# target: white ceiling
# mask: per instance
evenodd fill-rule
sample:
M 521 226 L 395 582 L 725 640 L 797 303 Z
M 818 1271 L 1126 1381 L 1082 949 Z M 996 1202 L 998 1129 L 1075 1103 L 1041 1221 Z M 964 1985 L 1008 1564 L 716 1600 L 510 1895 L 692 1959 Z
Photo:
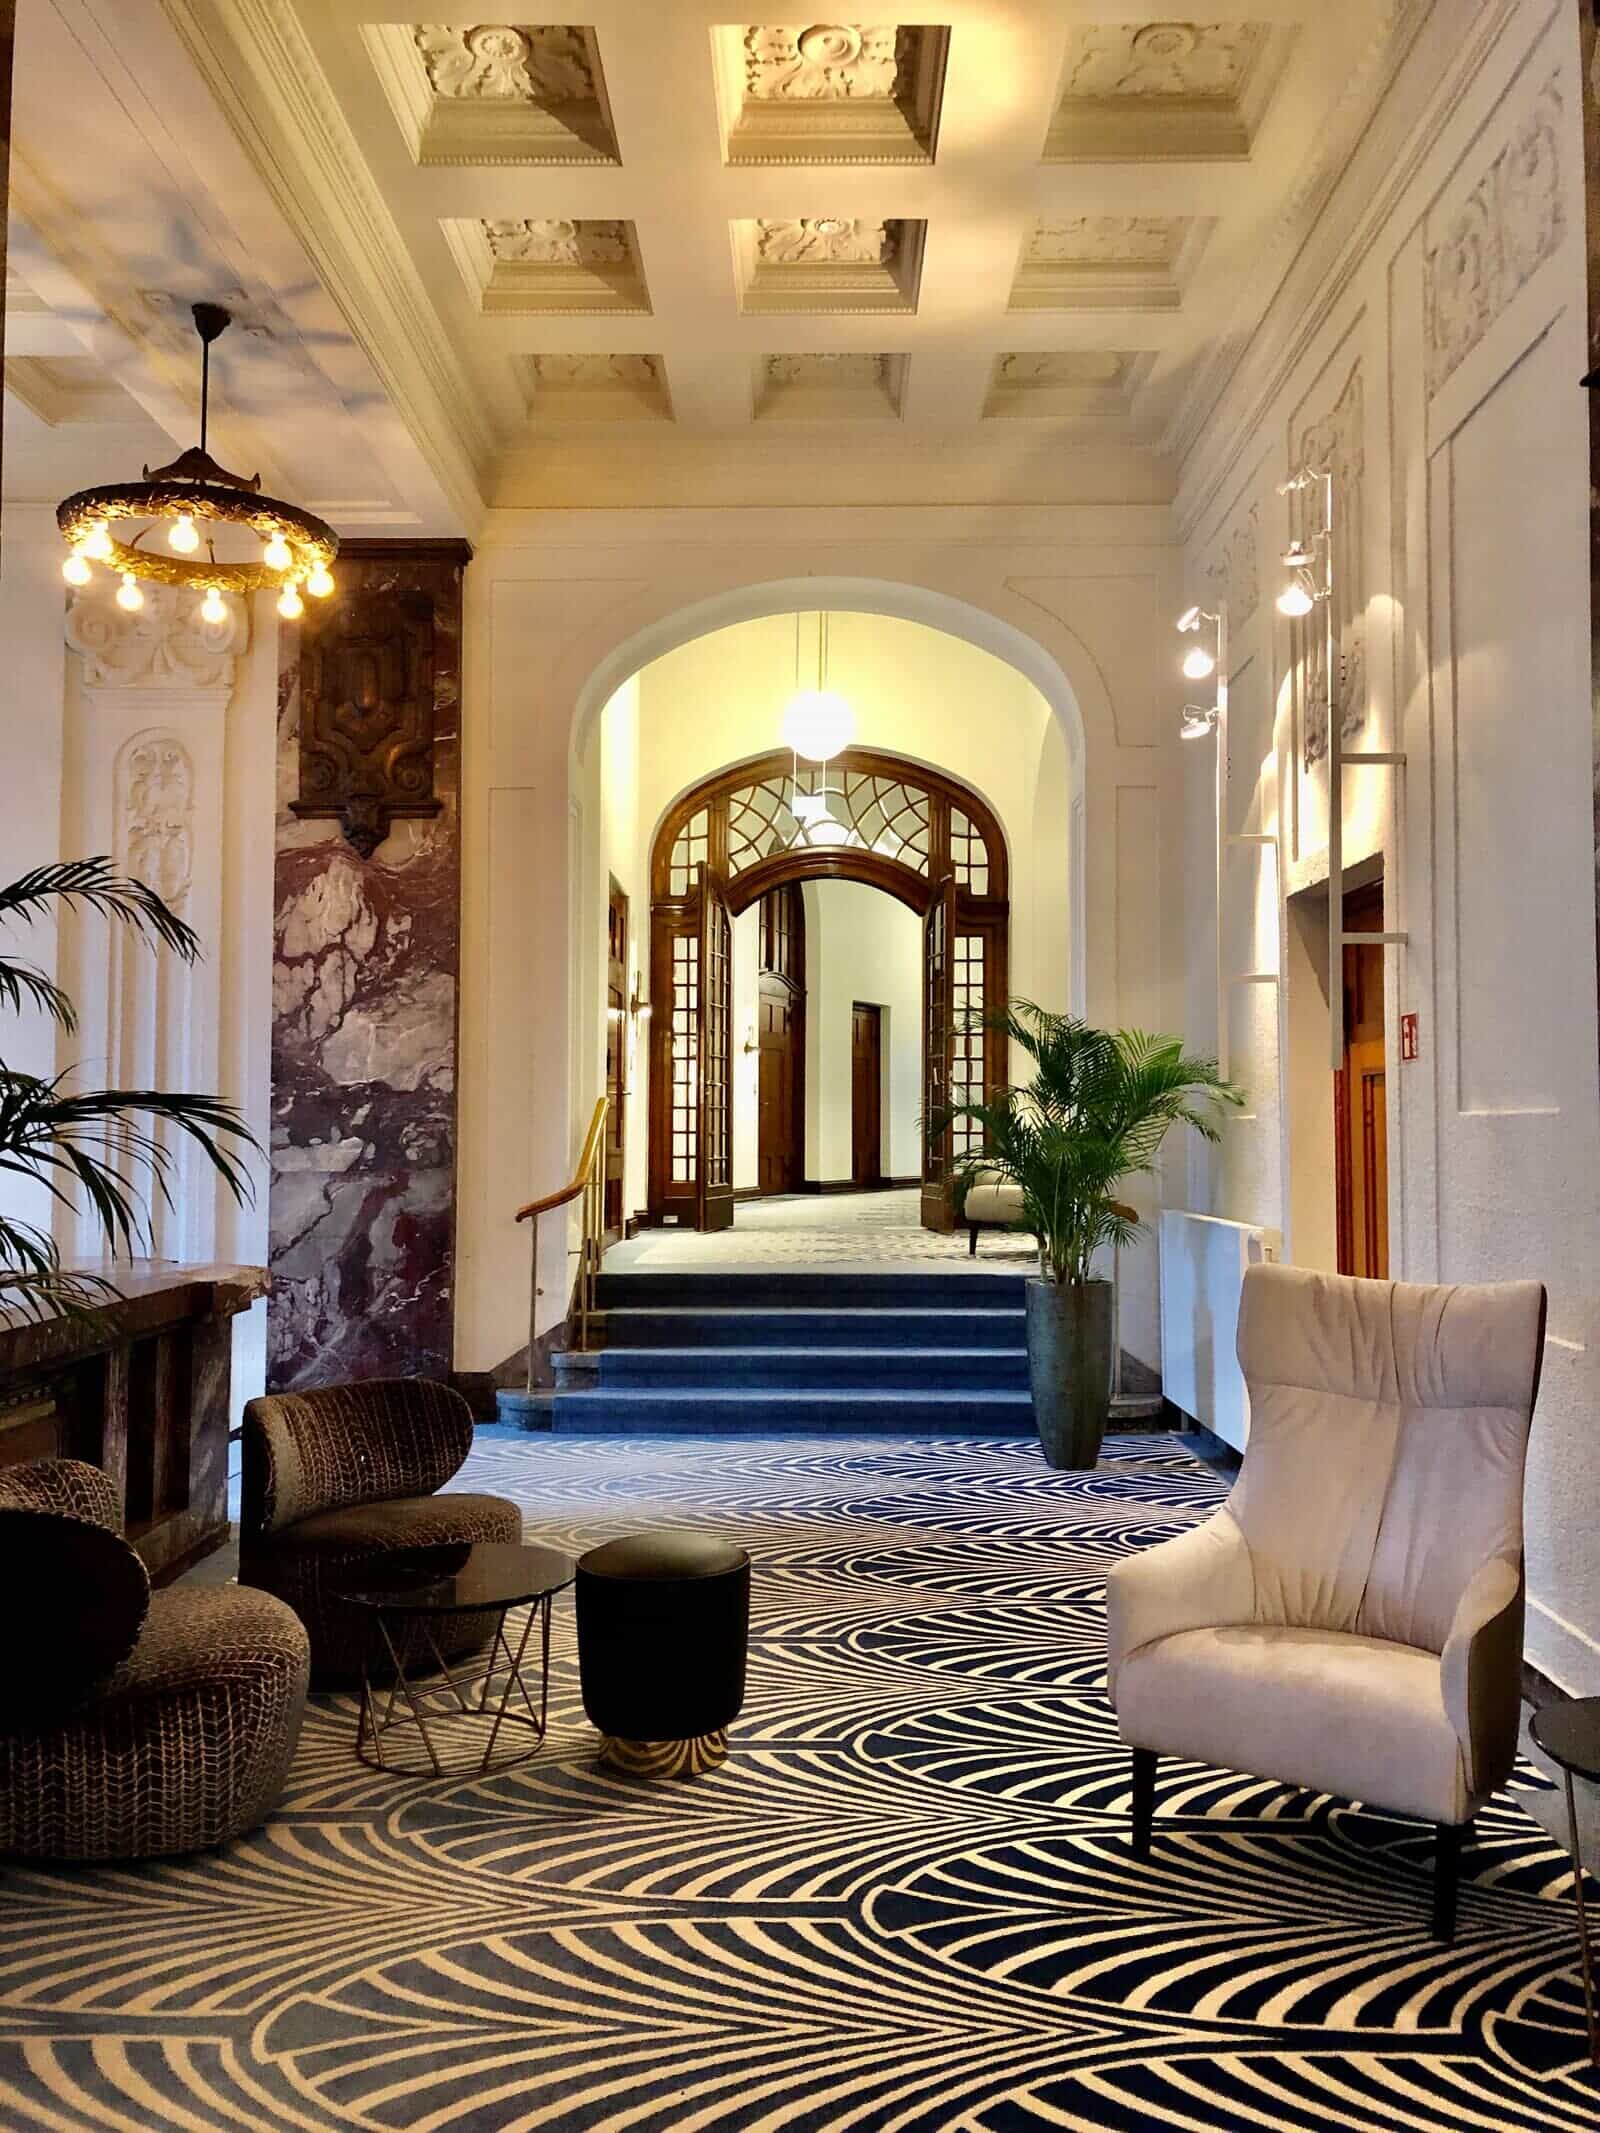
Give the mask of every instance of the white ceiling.
M 1423 0 L 1250 0 L 1206 22 L 1168 22 L 1113 0 L 929 0 L 930 24 L 729 21 L 728 0 L 594 0 L 581 25 L 487 21 L 476 11 L 416 0 L 426 22 L 386 19 L 382 0 L 21 0 L 17 128 L 20 297 L 63 324 L 105 377 L 15 379 L 34 421 L 51 404 L 108 422 L 124 407 L 174 433 L 191 421 L 182 307 L 199 295 L 233 301 L 256 330 L 229 337 L 223 383 L 243 458 L 352 530 L 469 530 L 483 503 L 1153 499 L 1161 496 L 1427 7 Z

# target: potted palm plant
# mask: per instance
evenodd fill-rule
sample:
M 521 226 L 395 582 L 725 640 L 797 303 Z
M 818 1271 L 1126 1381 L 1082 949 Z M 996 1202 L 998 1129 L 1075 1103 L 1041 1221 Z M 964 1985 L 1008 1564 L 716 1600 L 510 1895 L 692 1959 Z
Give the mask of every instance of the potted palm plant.
M 1215 1060 L 1186 1053 L 1180 1039 L 1131 1031 L 1108 1032 L 1020 999 L 986 1025 L 1003 1033 L 1033 1064 L 1029 1081 L 951 1108 L 932 1123 L 937 1135 L 962 1118 L 973 1125 L 972 1149 L 952 1165 L 958 1197 L 980 1176 L 1012 1184 L 1021 1196 L 1017 1226 L 1038 1238 L 1041 1272 L 1026 1284 L 1027 1349 L 1036 1422 L 1047 1461 L 1056 1468 L 1092 1468 L 1097 1462 L 1109 1412 L 1113 1307 L 1111 1284 L 1092 1272 L 1102 1248 L 1130 1242 L 1140 1228 L 1135 1211 L 1114 1195 L 1124 1180 L 1153 1172 L 1166 1133 L 1181 1122 L 1214 1142 L 1218 1107 L 1242 1103 L 1241 1090 L 1220 1076 Z
M 173 1161 L 170 1133 L 182 1133 L 199 1146 L 238 1201 L 249 1197 L 249 1182 L 236 1152 L 258 1146 L 238 1111 L 214 1096 L 145 1089 L 84 1090 L 75 1086 L 71 1069 L 47 1079 L 0 1064 L 0 1172 L 32 1180 L 65 1207 L 81 1196 L 97 1220 L 109 1252 L 129 1255 L 146 1234 L 149 1194 L 169 1201 Z M 32 922 L 60 904 L 93 910 L 190 962 L 201 952 L 196 933 L 147 884 L 119 874 L 108 858 L 48 864 L 0 887 L 0 927 Z M 0 1313 L 36 1320 L 94 1314 L 118 1295 L 114 1283 L 101 1275 L 67 1267 L 50 1230 L 18 1216 L 0 1213 Z M 68 1035 L 77 1027 L 72 1001 L 47 975 L 27 962 L 0 954 L 0 1008 L 40 1007 Z

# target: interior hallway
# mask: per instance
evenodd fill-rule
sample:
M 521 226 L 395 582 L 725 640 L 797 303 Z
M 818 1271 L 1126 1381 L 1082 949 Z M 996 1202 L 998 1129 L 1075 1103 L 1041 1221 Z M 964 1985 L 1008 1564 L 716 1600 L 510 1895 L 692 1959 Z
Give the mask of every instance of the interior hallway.
M 919 1191 L 914 1188 L 854 1193 L 801 1195 L 738 1201 L 733 1228 L 711 1234 L 676 1228 L 649 1228 L 607 1252 L 606 1272 L 676 1272 L 694 1270 L 754 1271 L 785 1267 L 827 1267 L 842 1273 L 904 1265 L 922 1273 L 990 1272 L 1013 1276 L 1034 1270 L 1036 1255 L 1030 1238 L 995 1229 L 981 1231 L 976 1258 L 970 1256 L 967 1231 L 941 1235 L 920 1227 Z

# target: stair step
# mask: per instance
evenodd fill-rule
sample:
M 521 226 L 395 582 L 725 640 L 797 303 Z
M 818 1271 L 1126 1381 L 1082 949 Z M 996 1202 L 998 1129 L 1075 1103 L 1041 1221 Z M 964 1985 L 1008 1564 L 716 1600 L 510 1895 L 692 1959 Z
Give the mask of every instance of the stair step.
M 852 1308 L 912 1309 L 952 1311 L 961 1308 L 1022 1309 L 1024 1284 L 1022 1275 L 860 1271 L 848 1269 L 798 1271 L 785 1269 L 769 1272 L 639 1272 L 601 1273 L 596 1301 L 603 1310 L 701 1306 L 716 1309 L 835 1309 L 846 1296 Z
M 611 1308 L 606 1315 L 606 1341 L 610 1349 L 777 1349 L 851 1350 L 869 1347 L 897 1351 L 1021 1349 L 1025 1342 L 1025 1318 L 1021 1308 L 982 1309 L 958 1305 L 952 1309 L 891 1308 L 865 1309 L 641 1307 Z
M 745 1391 L 602 1389 L 551 1395 L 545 1407 L 555 1433 L 608 1435 L 633 1434 L 740 1436 L 796 1433 L 991 1436 L 1025 1436 L 1033 1434 L 1032 1402 L 1025 1391 L 762 1391 L 755 1397 Z
M 609 1346 L 597 1356 L 600 1389 L 667 1387 L 701 1388 L 707 1391 L 807 1391 L 916 1392 L 931 1386 L 947 1391 L 1026 1391 L 1029 1382 L 1024 1348 L 919 1350 L 876 1347 L 749 1347 L 621 1348 Z

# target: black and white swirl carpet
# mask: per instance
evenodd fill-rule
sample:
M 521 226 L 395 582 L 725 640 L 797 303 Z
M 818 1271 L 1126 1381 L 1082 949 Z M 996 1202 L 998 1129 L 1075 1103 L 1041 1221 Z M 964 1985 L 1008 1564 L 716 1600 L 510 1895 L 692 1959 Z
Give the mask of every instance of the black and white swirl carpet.
M 1103 1576 L 1109 1563 L 1206 1515 L 1224 1486 L 1168 1437 L 1124 1436 L 1092 1476 L 1056 1475 L 1021 1441 L 484 1439 L 460 1481 L 516 1495 L 534 1535 L 575 1550 L 644 1522 L 710 1524 L 742 1537 L 757 1558 L 750 1691 L 725 1767 L 674 1785 L 601 1772 L 577 1694 L 569 1595 L 558 1604 L 552 1735 L 538 1759 L 487 1781 L 397 1781 L 355 1761 L 349 1700 L 316 1703 L 282 1809 L 260 1833 L 219 1855 L 117 1870 L 9 1869 L 0 1879 L 0 2126 L 8 2133 L 533 2133 L 1033 2133 L 1033 2129 L 1286 2133 L 1590 2133 L 1600 2122 L 1600 2085 L 1587 2074 L 1568 1867 L 1512 1793 L 1481 1819 L 1451 1951 L 1429 1939 L 1430 1834 L 1418 1826 L 1258 1781 L 1196 1768 L 1165 1768 L 1154 1858 L 1130 1856 L 1128 1765 L 1103 1694 Z

